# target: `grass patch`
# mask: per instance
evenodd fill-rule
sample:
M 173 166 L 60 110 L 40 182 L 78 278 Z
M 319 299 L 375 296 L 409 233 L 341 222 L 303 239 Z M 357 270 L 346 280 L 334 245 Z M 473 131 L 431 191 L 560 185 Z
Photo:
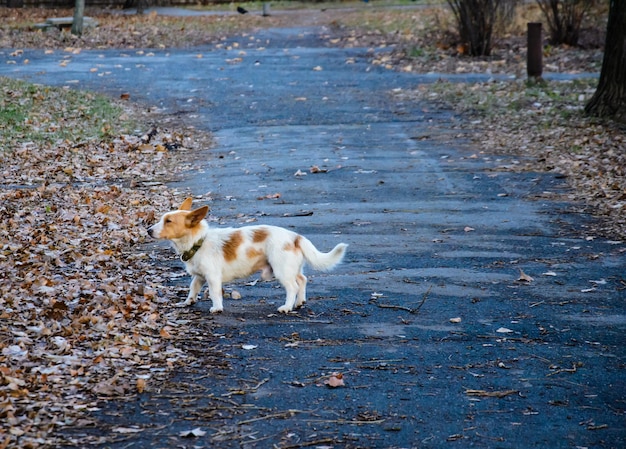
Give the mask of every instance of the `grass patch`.
M 585 102 L 589 99 L 595 90 L 598 80 L 590 78 L 568 81 L 549 81 L 539 84 L 529 84 L 522 80 L 472 84 L 442 82 L 428 85 L 428 90 L 422 93 L 425 99 L 432 100 L 443 103 L 447 108 L 452 108 L 460 112 L 476 114 L 483 117 L 496 118 L 506 116 L 509 123 L 513 121 L 525 121 L 524 115 L 536 117 L 538 123 L 552 122 L 561 119 L 568 119 L 574 116 L 580 115 Z
M 93 141 L 102 141 L 120 133 L 126 133 L 133 130 L 137 125 L 125 112 L 123 107 L 105 96 L 91 93 L 46 86 L 0 77 L 0 129 L 4 150 L 15 148 L 26 142 L 32 142 L 38 145 L 50 145 L 67 140 L 74 142 Z

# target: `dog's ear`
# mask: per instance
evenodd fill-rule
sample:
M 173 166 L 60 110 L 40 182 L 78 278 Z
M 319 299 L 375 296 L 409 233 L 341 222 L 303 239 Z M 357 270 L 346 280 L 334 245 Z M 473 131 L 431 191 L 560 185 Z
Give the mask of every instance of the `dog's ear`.
M 191 197 L 187 197 L 180 206 L 179 209 L 180 210 L 190 211 L 191 209 L 192 204 L 193 200 Z
M 185 218 L 185 225 L 190 228 L 194 227 L 199 224 L 202 219 L 206 216 L 209 210 L 209 206 L 203 206 L 190 212 Z

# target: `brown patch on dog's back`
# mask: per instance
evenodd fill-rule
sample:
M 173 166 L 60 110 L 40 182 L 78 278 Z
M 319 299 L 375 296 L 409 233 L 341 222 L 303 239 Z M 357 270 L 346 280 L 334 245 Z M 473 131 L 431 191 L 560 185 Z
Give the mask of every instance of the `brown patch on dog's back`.
M 231 234 L 229 239 L 225 242 L 222 248 L 223 254 L 225 261 L 229 262 L 235 260 L 237 257 L 237 250 L 243 241 L 242 231 L 236 231 Z
M 283 246 L 283 250 L 286 251 L 299 252 L 300 250 L 300 242 L 301 236 L 297 235 L 293 243 L 287 243 Z
M 253 231 L 252 238 L 253 242 L 255 243 L 259 243 L 265 241 L 269 235 L 269 231 L 266 229 L 260 228 L 262 229 L 257 229 Z
M 259 258 L 259 257 L 264 255 L 263 251 L 251 247 L 246 250 L 246 257 L 251 260 Z

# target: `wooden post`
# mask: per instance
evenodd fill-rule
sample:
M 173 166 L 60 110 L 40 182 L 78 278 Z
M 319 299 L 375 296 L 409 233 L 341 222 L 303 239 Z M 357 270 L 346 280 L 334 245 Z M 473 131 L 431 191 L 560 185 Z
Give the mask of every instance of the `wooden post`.
M 536 81 L 541 80 L 542 76 L 542 55 L 543 51 L 542 44 L 542 23 L 527 23 L 527 77 Z

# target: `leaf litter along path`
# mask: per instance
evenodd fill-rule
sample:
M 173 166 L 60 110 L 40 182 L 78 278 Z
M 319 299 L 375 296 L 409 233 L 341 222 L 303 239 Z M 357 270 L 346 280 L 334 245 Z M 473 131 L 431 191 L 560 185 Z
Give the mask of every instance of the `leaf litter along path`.
M 564 191 L 562 181 L 552 175 L 491 171 L 508 160 L 488 156 L 474 157 L 475 149 L 434 138 L 459 119 L 426 103 L 400 103 L 385 94 L 392 88 L 404 88 L 419 82 L 415 76 L 370 67 L 366 50 L 321 49 L 315 32 L 260 32 L 256 40 L 239 41 L 244 50 L 204 53 L 204 66 L 189 52 L 142 59 L 131 77 L 116 74 L 105 81 L 89 80 L 90 86 L 111 92 L 125 87 L 136 98 L 164 106 L 189 104 L 189 98 L 207 97 L 182 113 L 191 122 L 213 127 L 218 146 L 198 156 L 186 180 L 173 187 L 178 199 L 189 191 L 211 206 L 214 219 L 225 225 L 261 222 L 293 227 L 325 250 L 340 240 L 351 244 L 345 264 L 333 273 L 312 275 L 307 306 L 296 314 L 281 317 L 275 313 L 283 294 L 273 283 L 237 282 L 226 287 L 241 294 L 244 299 L 227 301 L 224 315 L 210 316 L 208 301 L 178 312 L 189 330 L 171 339 L 189 358 L 162 384 L 148 384 L 145 393 L 119 401 L 101 398 L 91 427 L 67 426 L 55 434 L 69 445 L 83 446 L 99 442 L 108 447 L 291 447 L 314 446 L 353 447 L 438 447 L 458 440 L 479 447 L 515 447 L 522 438 L 529 447 L 561 446 L 620 447 L 624 442 L 624 374 L 623 245 L 586 234 L 587 217 L 569 213 L 569 204 L 552 201 L 545 193 Z M 167 246 L 150 244 L 155 266 L 171 266 L 165 300 L 185 295 L 187 279 Z M 331 388 L 327 384 L 338 372 L 345 385 Z M 91 66 L 88 52 L 78 67 Z

